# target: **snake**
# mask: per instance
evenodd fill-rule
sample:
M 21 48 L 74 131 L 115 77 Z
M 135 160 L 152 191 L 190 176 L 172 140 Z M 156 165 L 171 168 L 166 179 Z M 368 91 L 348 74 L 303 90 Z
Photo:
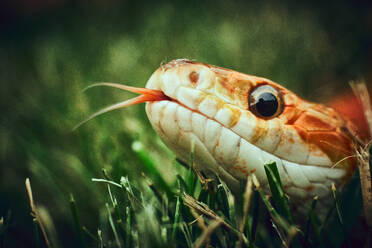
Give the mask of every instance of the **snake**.
M 89 119 L 106 112 L 131 105 L 146 102 L 146 113 L 153 128 L 168 147 L 183 161 L 188 161 L 193 146 L 195 166 L 208 177 L 219 176 L 232 190 L 238 190 L 242 181 L 246 180 L 249 175 L 254 174 L 264 189 L 268 187 L 268 181 L 264 168 L 264 164 L 275 161 L 285 193 L 296 202 L 305 203 L 317 196 L 319 200 L 318 204 L 329 205 L 332 185 L 341 188 L 348 182 L 358 164 L 355 158 L 356 145 L 361 143 L 363 135 L 358 131 L 358 127 L 334 109 L 325 105 L 304 100 L 286 88 L 268 79 L 242 73 L 229 69 L 185 59 L 178 59 L 160 66 L 150 77 L 145 88 L 141 88 L 111 83 L 101 83 L 92 86 L 103 85 L 119 88 L 141 94 L 134 98 L 108 107 L 92 115 Z

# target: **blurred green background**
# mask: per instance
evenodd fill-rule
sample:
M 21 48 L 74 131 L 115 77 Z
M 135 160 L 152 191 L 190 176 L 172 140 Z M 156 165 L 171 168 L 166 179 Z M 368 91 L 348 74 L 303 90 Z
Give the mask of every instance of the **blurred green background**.
M 325 101 L 348 90 L 348 81 L 363 77 L 368 83 L 372 77 L 372 11 L 370 1 L 310 1 L 302 3 L 295 1 L 147 1 L 119 1 L 17 0 L 1 3 L 0 8 L 0 100 L 1 104 L 0 143 L 0 217 L 11 211 L 11 220 L 6 242 L 9 247 L 33 246 L 32 219 L 24 183 L 26 177 L 30 178 L 36 201 L 50 218 L 49 225 L 54 226 L 57 239 L 65 247 L 76 243 L 72 228 L 72 219 L 69 207 L 69 193 L 74 194 L 84 225 L 94 230 L 103 225 L 101 211 L 107 198 L 106 187 L 92 182 L 91 177 L 102 177 L 101 170 L 105 167 L 115 181 L 126 175 L 142 187 L 141 164 L 131 148 L 133 141 L 141 140 L 168 182 L 172 182 L 180 169 L 174 164 L 174 155 L 162 144 L 148 122 L 142 105 L 108 113 L 89 122 L 73 133 L 72 127 L 91 113 L 105 106 L 134 96 L 111 88 L 94 88 L 82 94 L 82 89 L 92 83 L 103 81 L 117 82 L 142 87 L 150 76 L 161 64 L 177 58 L 188 58 L 272 79 L 310 100 Z

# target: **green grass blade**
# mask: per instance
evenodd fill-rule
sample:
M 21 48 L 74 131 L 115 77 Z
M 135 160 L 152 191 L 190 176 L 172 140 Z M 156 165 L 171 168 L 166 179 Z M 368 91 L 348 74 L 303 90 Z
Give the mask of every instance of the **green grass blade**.
M 137 210 L 140 208 L 143 208 L 142 201 L 141 203 L 140 196 L 141 198 L 139 191 L 134 188 L 127 177 L 121 177 L 120 183 L 126 194 L 131 204 L 132 209 L 136 211 Z
M 227 219 L 231 219 L 228 198 L 227 194 L 223 186 L 222 185 L 218 185 L 216 194 L 217 194 L 216 200 L 219 208 L 223 214 Z
M 282 217 L 272 205 L 266 196 L 259 183 L 255 175 L 253 174 L 252 173 L 253 182 L 255 186 L 257 191 L 258 191 L 261 198 L 269 212 L 272 218 L 275 230 L 277 230 L 278 235 L 281 239 L 283 242 L 287 242 L 282 232 L 278 227 L 276 224 L 278 224 L 280 228 L 283 228 L 288 235 L 289 236 L 294 236 L 294 233 L 297 233 L 299 230 L 288 222 L 285 218 Z
M 37 220 L 34 217 L 33 222 L 34 232 L 35 242 L 35 246 L 38 248 L 40 248 L 41 247 L 40 238 L 39 228 Z
M 270 162 L 272 163 L 268 163 L 264 165 L 265 167 L 265 165 L 269 168 L 270 168 L 273 173 L 274 177 L 275 178 L 277 183 L 278 183 L 278 187 L 283 188 L 282 185 L 282 184 L 279 172 L 277 168 L 276 162 Z
M 236 213 L 235 198 L 229 189 L 226 184 L 223 180 L 219 179 L 220 183 L 221 184 L 216 187 L 221 187 L 222 185 L 223 191 L 224 191 L 227 198 L 228 207 L 229 211 L 229 215 L 227 215 L 231 218 L 229 219 L 230 221 L 232 226 L 237 227 L 237 222 L 236 217 L 237 219 Z
M 179 193 L 188 192 L 189 187 L 188 186 L 184 179 L 183 179 L 181 175 L 178 174 L 176 177 L 177 177 L 177 179 L 179 186 L 181 192 Z
M 344 229 L 341 228 L 339 218 L 337 215 L 336 204 L 333 200 L 333 206 L 330 210 L 329 215 L 326 220 L 321 226 L 321 234 L 324 241 L 325 242 L 331 243 L 334 247 L 338 247 L 345 243 L 345 239 L 348 237 L 344 234 L 345 232 L 348 236 L 353 235 L 353 231 L 356 226 L 360 226 L 359 221 L 363 210 L 362 195 L 361 187 L 360 183 L 359 170 L 356 170 L 351 179 L 347 185 L 347 187 L 342 190 L 342 195 L 339 195 L 336 191 L 336 197 L 338 200 L 339 209 L 342 216 L 343 223 Z M 330 197 L 334 197 L 332 191 Z M 335 216 L 335 219 L 330 217 Z M 368 236 L 367 233 L 364 235 Z
M 187 245 L 188 248 L 191 248 L 193 244 L 192 240 L 192 236 L 189 226 L 184 222 L 182 222 L 180 228 L 182 232 L 184 235 Z
M 313 228 L 315 236 L 315 241 L 318 247 L 322 242 L 321 234 L 320 232 L 321 224 L 319 219 L 315 211 L 318 200 L 318 197 L 314 197 L 314 198 L 311 205 L 307 215 L 307 219 L 306 224 L 304 238 L 310 245 L 311 241 L 312 243 L 310 235 L 311 230 L 309 229 Z
M 107 170 L 104 168 L 102 169 L 102 173 L 105 179 L 109 181 L 112 181 L 112 179 L 108 174 Z
M 102 231 L 99 229 L 97 230 L 98 244 L 98 248 L 103 248 L 104 246 L 102 235 Z
M 172 237 L 171 235 L 172 240 L 175 240 L 175 237 L 178 225 L 179 225 L 180 213 L 180 198 L 178 195 L 177 199 L 175 212 L 174 223 L 173 222 Z
M 332 194 L 335 204 L 337 216 L 340 224 L 343 229 L 344 224 L 343 219 L 340 208 L 340 206 L 337 194 L 336 189 L 334 184 L 332 184 Z
M 94 234 L 93 234 L 88 230 L 89 229 L 84 226 L 82 226 L 82 229 L 86 234 L 87 235 L 93 240 L 96 242 L 98 242 L 98 241 Z
M 347 233 L 343 218 L 339 201 L 338 196 L 336 190 L 335 184 L 333 182 L 331 187 L 333 199 L 334 199 L 337 216 L 337 218 L 343 234 L 345 238 L 346 236 L 347 238 Z M 347 247 L 351 247 L 349 239 L 347 239 L 346 242 Z
M 255 244 L 256 239 L 256 235 L 257 231 L 259 214 L 260 204 L 259 198 L 260 196 L 258 192 L 254 192 L 253 199 L 253 203 L 252 218 L 252 222 L 250 230 L 250 235 L 249 235 L 251 240 L 250 240 L 252 244 Z
M 173 195 L 173 191 L 169 184 L 166 182 L 151 158 L 148 155 L 148 153 L 144 148 L 141 142 L 137 141 L 135 141 L 132 145 L 132 150 L 134 151 L 141 161 L 144 169 L 146 173 L 150 175 L 154 178 L 154 182 L 162 188 L 168 195 L 169 196 Z
M 122 247 L 117 231 L 114 223 L 113 220 L 110 208 L 108 203 L 105 204 L 107 210 L 109 221 L 109 223 L 113 232 L 115 240 L 116 246 L 118 247 Z
M 190 148 L 189 169 L 188 170 L 187 177 L 186 182 L 187 180 L 188 190 L 188 194 L 193 196 L 195 191 L 196 176 L 195 175 L 193 172 L 194 161 L 195 149 L 195 142 L 192 138 L 190 146 Z
M 0 247 L 5 247 L 5 240 L 8 230 L 9 226 L 9 222 L 11 218 L 11 211 L 9 210 L 6 216 L 0 218 Z
M 72 214 L 75 226 L 75 228 L 78 238 L 80 246 L 81 247 L 87 247 L 83 235 L 82 228 L 79 217 L 76 205 L 76 203 L 72 194 L 70 194 L 70 207 Z
M 275 162 L 271 162 L 264 165 L 264 167 L 269 184 L 270 189 L 271 191 L 274 204 L 279 214 L 287 219 L 290 224 L 293 224 L 293 219 L 290 210 L 288 199 L 284 192 L 281 181 L 277 166 Z
M 142 174 L 142 175 L 147 185 L 151 190 L 154 194 L 154 196 L 158 199 L 159 203 L 162 203 L 163 201 L 163 197 L 159 190 L 157 188 L 147 176 L 143 173 Z
M 120 213 L 119 206 L 115 197 L 112 196 L 111 191 L 109 185 L 108 186 L 109 192 L 112 203 L 113 209 L 114 207 L 114 211 L 116 218 L 116 223 L 118 227 L 120 236 L 121 236 L 122 240 L 125 240 L 126 235 L 125 234 L 125 230 L 121 214 Z
M 125 241 L 126 247 L 131 247 L 131 243 L 132 221 L 131 211 L 130 207 L 127 206 L 126 209 L 126 237 Z

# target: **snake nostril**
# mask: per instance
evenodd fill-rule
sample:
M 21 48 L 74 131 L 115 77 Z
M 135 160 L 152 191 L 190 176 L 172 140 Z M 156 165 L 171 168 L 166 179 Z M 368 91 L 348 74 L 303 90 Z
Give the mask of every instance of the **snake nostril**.
M 189 78 L 192 83 L 195 84 L 198 82 L 199 77 L 199 73 L 198 73 L 194 71 L 193 71 L 189 74 Z

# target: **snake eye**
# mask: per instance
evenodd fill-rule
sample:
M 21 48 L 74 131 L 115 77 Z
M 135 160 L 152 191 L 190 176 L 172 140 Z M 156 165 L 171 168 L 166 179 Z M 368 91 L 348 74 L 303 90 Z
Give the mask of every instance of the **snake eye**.
M 249 107 L 250 111 L 260 118 L 267 119 L 273 118 L 279 115 L 282 111 L 282 99 L 278 91 L 274 88 L 268 85 L 261 85 L 252 90 L 249 97 Z

